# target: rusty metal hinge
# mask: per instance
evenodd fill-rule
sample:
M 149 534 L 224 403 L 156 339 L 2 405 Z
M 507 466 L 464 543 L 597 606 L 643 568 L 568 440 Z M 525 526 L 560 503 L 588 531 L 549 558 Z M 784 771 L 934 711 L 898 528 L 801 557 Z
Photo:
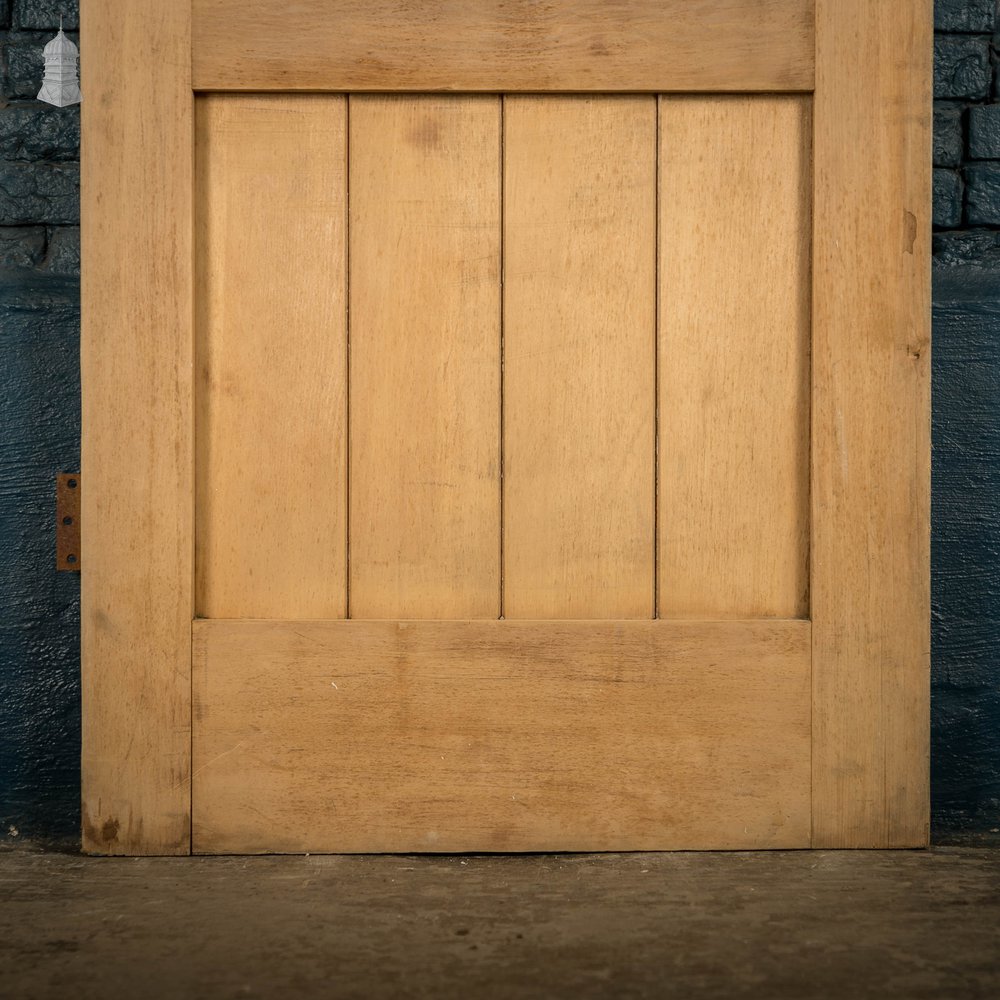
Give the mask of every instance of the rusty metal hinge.
M 57 477 L 56 502 L 56 569 L 64 571 L 77 571 L 81 570 L 80 557 L 80 473 L 59 473 Z

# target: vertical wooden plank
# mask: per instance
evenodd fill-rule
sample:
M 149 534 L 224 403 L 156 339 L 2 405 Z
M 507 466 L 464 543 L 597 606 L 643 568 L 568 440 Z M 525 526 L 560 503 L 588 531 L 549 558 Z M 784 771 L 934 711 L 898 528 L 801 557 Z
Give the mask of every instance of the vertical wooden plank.
M 505 99 L 504 511 L 505 615 L 511 618 L 642 618 L 653 616 L 654 564 L 655 308 L 655 214 L 656 104 L 652 97 L 512 97 Z
M 149 5 L 138 0 L 88 0 L 82 11 L 83 128 L 84 132 L 82 204 L 84 270 L 82 280 L 82 464 L 88 483 L 82 498 L 82 649 L 82 830 L 84 851 L 105 854 L 185 854 L 190 850 L 191 625 L 193 604 L 192 265 L 193 102 L 190 79 L 190 5 Z
M 795 96 L 661 98 L 660 121 L 659 562 L 659 606 L 663 617 L 803 617 L 808 613 L 809 475 L 810 193 L 811 189 L 809 99 Z
M 813 392 L 813 844 L 817 847 L 925 846 L 928 836 L 929 620 L 929 299 L 931 50 L 932 10 L 930 0 L 887 5 L 858 0 L 818 0 L 815 112 L 815 214 Z
M 197 104 L 197 205 L 196 612 L 201 617 L 254 618 L 337 618 L 346 616 L 346 456 L 347 356 L 346 323 L 346 97 L 332 95 L 206 95 Z
M 350 615 L 357 618 L 490 618 L 499 615 L 500 169 L 500 105 L 497 97 L 361 97 L 350 98 L 350 452 Z

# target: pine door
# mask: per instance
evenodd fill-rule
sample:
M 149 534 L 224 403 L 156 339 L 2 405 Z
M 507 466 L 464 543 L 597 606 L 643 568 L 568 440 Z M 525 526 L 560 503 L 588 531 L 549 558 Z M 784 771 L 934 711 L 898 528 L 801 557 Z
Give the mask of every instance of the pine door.
M 890 13 L 858 0 L 634 0 L 628 4 L 307 1 L 283 10 L 263 0 L 209 0 L 161 11 L 102 0 L 85 10 L 84 545 L 84 844 L 95 853 L 616 850 L 922 845 L 927 833 L 928 87 L 929 4 L 914 1 Z

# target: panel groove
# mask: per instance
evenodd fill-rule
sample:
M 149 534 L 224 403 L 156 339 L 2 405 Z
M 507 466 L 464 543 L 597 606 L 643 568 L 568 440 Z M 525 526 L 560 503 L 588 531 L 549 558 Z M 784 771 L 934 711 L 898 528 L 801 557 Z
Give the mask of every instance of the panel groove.
M 499 192 L 500 206 L 499 216 L 500 276 L 499 303 L 500 320 L 499 379 L 499 485 L 500 489 L 499 512 L 499 535 L 500 539 L 499 560 L 500 590 L 498 619 L 505 619 L 506 563 L 505 512 L 506 501 L 505 452 L 505 425 L 506 388 L 504 371 L 506 352 L 506 321 L 505 308 L 506 256 L 505 224 L 506 212 L 505 198 L 506 170 L 506 96 L 501 94 L 499 98 L 500 108 Z
M 351 554 L 351 489 L 352 485 L 351 466 L 352 439 L 351 434 L 351 268 L 351 236 L 350 232 L 351 204 L 350 178 L 351 174 L 351 111 L 352 97 L 348 93 L 345 97 L 345 210 L 348 228 L 345 243 L 345 390 L 346 403 L 345 424 L 345 473 L 347 502 L 344 511 L 345 533 L 345 618 L 352 619 L 351 598 L 352 571 Z
M 656 117 L 654 138 L 655 188 L 654 202 L 655 222 L 654 248 L 655 260 L 653 372 L 654 387 L 653 498 L 653 619 L 660 618 L 660 522 L 661 518 L 660 465 L 661 418 L 660 413 L 660 357 L 661 315 L 661 201 L 662 191 L 660 135 L 662 96 L 656 95 Z

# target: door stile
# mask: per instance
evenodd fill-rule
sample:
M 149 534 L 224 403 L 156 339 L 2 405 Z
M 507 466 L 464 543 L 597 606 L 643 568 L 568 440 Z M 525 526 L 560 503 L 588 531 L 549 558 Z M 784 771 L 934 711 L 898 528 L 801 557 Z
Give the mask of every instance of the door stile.
M 929 759 L 930 163 L 931 0 L 876 5 L 866 0 L 817 0 L 814 159 L 813 413 L 812 433 L 813 847 L 924 847 L 929 840 Z
M 83 81 L 82 246 L 82 466 L 89 471 L 82 500 L 84 574 L 81 583 L 82 729 L 82 849 L 93 854 L 186 854 L 190 853 L 191 655 L 193 604 L 193 93 L 191 83 L 191 12 L 188 3 L 149 5 L 138 0 L 88 0 L 82 11 Z

